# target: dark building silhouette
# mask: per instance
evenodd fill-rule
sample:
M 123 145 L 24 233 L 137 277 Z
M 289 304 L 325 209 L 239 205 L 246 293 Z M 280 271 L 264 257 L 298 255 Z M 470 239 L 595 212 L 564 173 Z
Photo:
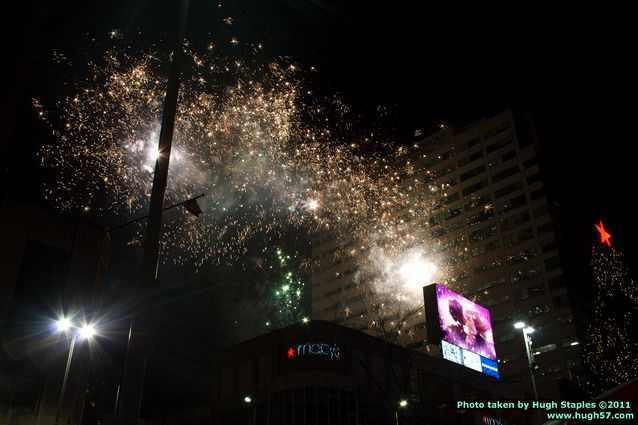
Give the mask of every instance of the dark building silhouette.
M 90 322 L 93 313 L 99 310 L 111 242 L 104 229 L 87 222 L 60 217 L 42 209 L 27 207 L 5 202 L 0 208 L 0 361 L 0 424 L 53 424 L 56 413 L 70 344 L 69 336 L 54 332 L 54 321 L 63 315 L 73 315 L 76 323 Z M 61 423 L 79 423 L 82 414 L 90 366 L 89 343 L 77 341 L 60 418 Z
M 522 393 L 504 392 L 504 387 L 496 380 L 453 363 L 393 344 L 352 329 L 324 321 L 311 321 L 271 332 L 226 349 L 217 356 L 213 395 L 212 423 L 228 425 L 251 424 L 366 424 L 468 424 L 485 423 L 483 417 L 503 419 L 510 425 L 529 423 L 524 414 L 517 410 L 467 409 L 457 407 L 456 401 L 494 400 L 505 401 L 521 397 Z M 400 406 L 403 399 L 407 404 Z

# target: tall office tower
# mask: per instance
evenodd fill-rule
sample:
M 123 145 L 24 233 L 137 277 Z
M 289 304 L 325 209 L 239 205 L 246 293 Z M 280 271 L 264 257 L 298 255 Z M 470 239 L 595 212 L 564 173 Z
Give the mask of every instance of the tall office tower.
M 535 131 L 529 116 L 515 114 L 509 110 L 488 119 L 483 119 L 461 129 L 446 127 L 422 140 L 410 148 L 397 168 L 406 185 L 425 183 L 420 190 L 433 199 L 427 214 L 405 214 L 406 220 L 422 220 L 412 234 L 416 240 L 413 249 L 405 252 L 408 263 L 395 267 L 408 267 L 416 248 L 421 257 L 435 267 L 414 266 L 420 286 L 435 282 L 441 283 L 490 309 L 502 382 L 523 387 L 532 394 L 530 370 L 522 331 L 514 327 L 515 322 L 524 322 L 535 329 L 531 336 L 532 352 L 539 397 L 559 397 L 559 383 L 565 383 L 580 366 L 580 341 L 576 325 L 582 316 L 580 293 L 568 289 L 577 283 L 570 255 L 564 251 L 556 211 L 548 200 L 537 158 Z M 329 233 L 318 233 L 313 238 L 313 258 L 320 264 L 312 277 L 312 318 L 333 321 L 371 333 L 387 332 L 392 340 L 419 350 L 432 349 L 426 345 L 423 310 L 387 309 L 387 305 L 398 304 L 392 291 L 374 291 L 374 279 L 361 256 L 355 257 L 334 255 L 347 249 L 353 242 Z M 405 190 L 411 197 L 425 196 Z M 373 303 L 366 303 L 372 293 Z M 383 318 L 384 309 L 391 313 Z

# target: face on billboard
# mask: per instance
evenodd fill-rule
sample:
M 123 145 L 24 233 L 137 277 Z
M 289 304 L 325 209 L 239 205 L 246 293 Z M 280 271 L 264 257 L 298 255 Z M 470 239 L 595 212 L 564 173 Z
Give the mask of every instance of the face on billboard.
M 441 339 L 491 360 L 496 361 L 496 356 L 489 310 L 476 304 L 440 285 L 436 285 L 436 292 L 439 316 L 439 324 L 441 332 Z

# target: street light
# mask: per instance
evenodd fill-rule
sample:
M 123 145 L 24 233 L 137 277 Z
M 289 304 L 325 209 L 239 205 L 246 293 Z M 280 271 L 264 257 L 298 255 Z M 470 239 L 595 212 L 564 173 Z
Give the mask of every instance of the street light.
M 398 404 L 400 408 L 402 408 L 406 407 L 408 403 L 407 400 L 403 399 L 401 400 L 400 400 Z M 399 425 L 399 418 L 398 413 L 398 409 L 399 408 L 395 409 L 395 417 L 396 425 Z
M 250 405 L 251 403 L 253 408 L 253 422 L 252 420 L 253 425 L 256 425 L 256 404 L 252 404 L 252 401 L 253 402 L 252 398 L 248 395 L 247 394 L 244 398 L 244 402 L 249 405 Z
M 79 331 L 79 336 L 85 339 L 89 339 L 95 335 L 95 329 L 93 325 L 91 325 L 85 324 Z
M 515 329 L 519 329 L 522 331 L 528 363 L 532 385 L 535 399 L 538 400 L 538 396 L 536 384 L 535 379 L 534 370 L 537 368 L 533 358 L 533 354 L 531 350 L 532 342 L 530 334 L 534 333 L 534 327 L 528 326 L 523 322 L 518 322 L 514 324 Z
M 59 425 L 59 419 L 67 385 L 69 372 L 74 350 L 75 344 L 78 336 L 84 339 L 88 339 L 95 335 L 95 331 L 94 326 L 85 324 L 78 332 L 73 332 L 73 335 L 71 339 L 64 376 L 58 405 L 54 424 Z M 59 331 L 67 333 L 72 327 L 72 323 L 67 317 L 56 321 L 56 327 Z
M 56 327 L 58 331 L 63 332 L 67 331 L 71 326 L 71 321 L 67 318 L 64 318 L 64 317 L 56 321 Z

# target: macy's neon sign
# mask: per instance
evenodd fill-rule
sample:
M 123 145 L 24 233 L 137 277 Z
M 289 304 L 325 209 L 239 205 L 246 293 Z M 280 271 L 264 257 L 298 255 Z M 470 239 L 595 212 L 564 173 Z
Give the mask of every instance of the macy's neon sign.
M 320 342 L 316 343 L 310 343 L 299 344 L 295 350 L 292 346 L 287 351 L 288 358 L 306 356 L 323 356 L 335 359 L 340 357 L 340 350 L 337 344 L 329 344 Z

